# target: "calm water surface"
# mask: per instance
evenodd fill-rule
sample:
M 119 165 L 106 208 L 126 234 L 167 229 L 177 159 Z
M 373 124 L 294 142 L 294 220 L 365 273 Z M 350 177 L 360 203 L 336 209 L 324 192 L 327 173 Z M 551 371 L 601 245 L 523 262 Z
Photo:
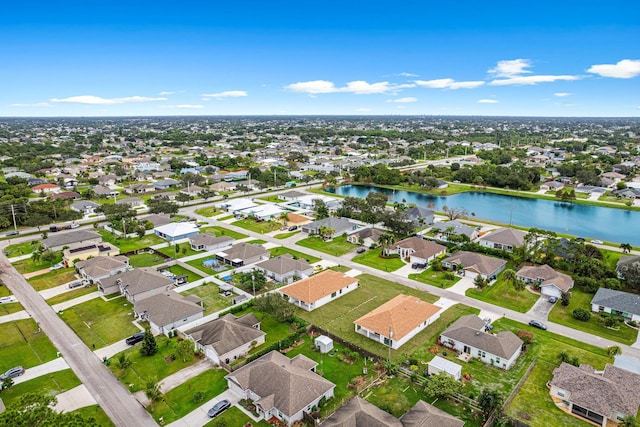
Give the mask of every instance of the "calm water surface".
M 414 203 L 419 206 L 426 207 L 432 204 L 434 209 L 441 211 L 443 206 L 465 208 L 474 218 L 527 227 L 532 227 L 599 240 L 624 243 L 640 246 L 640 212 L 604 207 L 577 204 L 480 192 L 470 192 L 447 196 L 434 196 L 415 192 L 397 191 L 371 186 L 346 185 L 335 189 L 336 194 L 364 198 L 371 191 L 379 191 L 387 193 L 391 201 Z

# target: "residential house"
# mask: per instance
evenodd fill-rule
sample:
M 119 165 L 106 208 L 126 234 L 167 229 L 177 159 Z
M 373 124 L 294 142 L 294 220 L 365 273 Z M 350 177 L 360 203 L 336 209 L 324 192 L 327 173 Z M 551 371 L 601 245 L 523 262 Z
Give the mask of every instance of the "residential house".
M 237 213 L 245 217 L 253 217 L 257 219 L 263 220 L 269 220 L 273 219 L 278 218 L 284 213 L 288 213 L 288 211 L 284 209 L 277 205 L 271 204 L 265 204 L 261 205 L 258 205 L 254 207 L 245 209 Z
M 411 238 L 404 239 L 385 249 L 385 255 L 391 255 L 396 254 L 400 256 L 401 259 L 409 258 L 411 264 L 412 263 L 427 264 L 437 257 L 446 253 L 446 247 L 429 240 L 416 237 L 409 237 Z
M 484 247 L 512 252 L 516 248 L 524 245 L 524 239 L 527 233 L 523 231 L 511 228 L 499 228 L 481 237 L 478 241 L 479 244 Z
M 187 239 L 199 234 L 199 228 L 195 224 L 188 222 L 180 222 L 178 223 L 170 223 L 163 225 L 154 228 L 154 234 L 159 237 L 164 239 L 170 242 L 174 242 L 178 240 Z
M 591 365 L 583 364 L 578 367 L 564 362 L 558 367 L 553 370 L 553 377 L 549 383 L 551 396 L 556 405 L 565 411 L 603 427 L 618 425 L 626 416 L 636 417 L 640 403 L 640 375 L 622 368 L 607 364 L 603 371 L 596 371 Z
M 160 192 L 162 193 L 157 193 L 151 196 L 152 199 L 166 199 L 169 201 L 175 201 L 177 194 L 173 192 Z
M 249 350 L 264 343 L 266 334 L 260 330 L 260 322 L 252 312 L 238 318 L 232 314 L 227 314 L 217 319 L 210 321 L 184 332 L 185 336 L 195 343 L 195 348 L 203 352 L 205 356 L 216 364 L 224 363 L 228 364 L 235 360 L 246 356 Z
M 166 334 L 180 326 L 188 324 L 203 317 L 204 310 L 201 299 L 195 295 L 183 296 L 171 290 L 156 294 L 135 302 L 134 307 L 134 313 L 137 320 L 142 321 L 148 321 L 151 331 L 157 334 Z
M 233 183 L 223 181 L 215 183 L 209 186 L 209 189 L 216 192 L 230 192 L 235 191 L 236 185 Z
M 347 239 L 350 243 L 363 246 L 369 248 L 373 245 L 379 246 L 379 240 L 380 236 L 387 233 L 383 230 L 367 227 L 368 228 L 363 228 L 355 232 L 348 235 Z
M 640 295 L 600 287 L 591 301 L 592 312 L 602 312 L 614 314 L 622 317 L 627 320 L 640 322 Z
M 105 175 L 98 178 L 98 183 L 102 186 L 109 187 L 114 186 L 119 179 L 117 175 L 113 174 L 107 174 L 109 175 Z
M 298 355 L 291 359 L 284 355 L 274 350 L 226 376 L 229 388 L 234 393 L 242 399 L 251 399 L 256 407 L 258 415 L 268 420 L 274 417 L 289 425 L 303 419 L 303 412 L 311 412 L 313 408 L 318 406 L 321 399 L 330 399 L 334 394 L 335 385 L 314 372 L 318 363 L 303 355 Z
M 86 259 L 86 260 L 75 263 L 75 268 L 83 279 L 92 282 L 121 273 L 126 272 L 129 268 L 129 261 L 127 257 L 119 255 L 112 257 L 108 256 Z
M 153 185 L 149 184 L 140 183 L 138 184 L 133 184 L 124 188 L 123 191 L 126 194 L 132 195 L 137 194 L 144 194 L 152 192 L 154 192 L 156 189 Z
M 234 241 L 235 240 L 228 236 L 223 236 L 217 237 L 211 234 L 199 234 L 189 238 L 190 245 L 192 250 L 203 251 L 211 251 L 231 246 Z
M 172 222 L 172 220 L 169 214 L 153 214 L 141 217 L 140 216 L 140 221 L 145 222 L 150 222 L 154 228 L 168 224 Z
M 174 281 L 154 270 L 138 268 L 121 273 L 98 280 L 98 289 L 105 294 L 109 294 L 119 292 L 126 297 L 127 300 L 134 303 L 150 296 L 167 291 L 174 288 Z
M 116 201 L 116 204 L 123 205 L 128 205 L 133 209 L 144 206 L 145 204 L 143 199 L 132 197 L 134 198 L 127 198 L 119 200 Z
M 295 259 L 291 254 L 284 254 L 256 264 L 255 269 L 262 272 L 268 277 L 279 283 L 290 283 L 294 280 L 307 278 L 313 274 L 313 268 L 306 259 Z
M 548 181 L 540 185 L 540 190 L 547 191 L 558 191 L 564 188 L 565 184 L 557 181 Z
M 478 315 L 467 315 L 458 319 L 441 334 L 440 339 L 441 344 L 458 352 L 467 354 L 485 363 L 504 369 L 510 369 L 515 363 L 522 350 L 523 341 L 511 331 L 502 331 L 496 334 L 489 333 L 485 331 L 487 325 Z
M 88 230 L 73 230 L 73 231 L 58 233 L 50 233 L 47 238 L 41 241 L 41 243 L 44 249 L 49 249 L 55 252 L 63 250 L 63 248 L 70 246 L 77 243 L 98 243 L 102 242 L 102 236 L 94 231 Z
M 308 193 L 301 192 L 296 190 L 291 190 L 286 192 L 278 194 L 278 198 L 279 198 L 286 201 L 296 201 L 300 198 L 308 195 Z
M 302 226 L 302 232 L 310 234 L 320 234 L 321 227 L 329 228 L 334 230 L 330 237 L 333 238 L 357 229 L 358 225 L 346 218 L 340 217 L 329 217 L 324 219 L 312 222 Z
M 44 184 L 39 184 L 32 187 L 32 191 L 35 193 L 41 193 L 46 195 L 51 194 L 59 193 L 61 190 L 60 186 L 50 183 L 42 183 Z
M 196 197 L 202 192 L 206 190 L 204 188 L 197 185 L 189 185 L 185 188 L 182 188 L 179 192 L 183 194 L 185 194 L 192 197 Z
M 308 311 L 311 311 L 324 305 L 358 288 L 358 280 L 342 273 L 331 270 L 326 270 L 317 274 L 298 281 L 290 285 L 278 289 L 278 292 L 288 297 L 289 302 Z
M 51 194 L 50 197 L 51 199 L 78 200 L 82 198 L 82 196 L 78 193 L 74 191 L 65 191 L 59 193 Z
M 523 281 L 528 284 L 539 283 L 540 288 L 542 295 L 560 297 L 563 292 L 567 292 L 574 286 L 574 281 L 572 277 L 566 274 L 555 271 L 553 268 L 545 264 L 533 266 L 523 266 L 516 274 L 516 278 Z
M 448 241 L 449 236 L 454 235 L 460 236 L 465 235 L 472 241 L 478 237 L 478 230 L 462 223 L 456 219 L 449 221 L 441 221 L 437 222 L 432 226 L 431 230 L 434 231 L 436 239 L 444 241 Z
M 63 250 L 63 262 L 66 267 L 73 267 L 75 262 L 86 260 L 90 258 L 101 257 L 116 256 L 120 254 L 120 249 L 117 247 L 107 242 L 95 243 L 85 243 L 81 242 L 72 244 L 67 248 Z
M 413 296 L 401 294 L 354 321 L 356 332 L 396 350 L 440 317 L 441 308 Z
M 314 206 L 314 200 L 320 200 L 324 202 L 330 212 L 335 210 L 341 205 L 341 201 L 339 199 L 327 196 L 314 194 L 308 194 L 297 199 L 296 203 L 301 209 L 306 210 L 313 210 Z
M 96 209 L 98 209 L 101 205 L 97 203 L 91 201 L 85 200 L 81 200 L 70 205 L 70 209 L 74 211 L 82 213 L 84 216 L 96 214 Z
M 111 189 L 101 185 L 97 185 L 93 187 L 93 191 L 96 196 L 103 197 L 117 197 L 120 193 L 119 191 Z
M 222 208 L 235 215 L 240 215 L 243 210 L 255 208 L 259 206 L 250 199 L 246 198 L 238 198 L 234 199 L 228 200 L 221 202 L 218 206 Z
M 498 274 L 504 270 L 507 263 L 505 260 L 477 253 L 465 251 L 460 251 L 442 260 L 443 267 L 456 271 L 463 270 L 465 276 L 472 278 L 479 275 L 484 279 L 494 280 Z
M 435 212 L 431 209 L 423 207 L 417 206 L 410 208 L 403 211 L 416 227 L 423 227 L 432 224 L 434 221 Z
M 156 190 L 167 190 L 173 188 L 175 188 L 181 185 L 181 182 L 170 178 L 165 179 L 159 180 L 153 183 L 153 187 L 154 186 Z
M 616 267 L 616 272 L 619 279 L 624 279 L 624 275 L 626 270 L 630 268 L 640 269 L 640 256 L 623 256 L 619 258 Z
M 255 263 L 265 259 L 269 259 L 270 255 L 269 251 L 262 246 L 241 242 L 215 254 L 218 260 L 234 267 L 238 267 Z

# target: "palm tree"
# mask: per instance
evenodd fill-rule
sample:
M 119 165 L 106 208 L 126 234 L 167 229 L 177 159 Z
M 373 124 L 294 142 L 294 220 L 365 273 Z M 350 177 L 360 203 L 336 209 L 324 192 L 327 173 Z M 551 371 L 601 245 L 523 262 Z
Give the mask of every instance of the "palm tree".
M 627 415 L 620 421 L 619 426 L 620 427 L 637 427 L 637 422 L 636 418 L 632 415 Z
M 282 213 L 278 217 L 280 221 L 282 221 L 283 226 L 286 226 L 289 220 L 287 211 Z
M 518 279 L 517 278 L 513 284 L 516 291 L 516 299 L 518 299 L 519 295 L 520 292 L 525 289 L 526 285 L 526 283 L 522 280 Z
M 630 252 L 632 249 L 632 245 L 628 243 L 624 243 L 620 244 L 620 247 L 623 251 L 623 253 L 630 253 Z
M 157 379 L 153 378 L 149 378 L 151 379 L 147 379 L 144 392 L 147 398 L 149 399 L 152 413 L 154 410 L 154 406 L 155 402 L 162 400 L 163 394 Z
M 502 279 L 508 283 L 511 284 L 515 284 L 517 277 L 516 272 L 512 269 L 506 269 L 502 274 Z
M 386 248 L 394 243 L 395 239 L 395 238 L 392 234 L 388 233 L 383 233 L 385 234 L 381 234 L 377 242 L 381 245 L 383 253 Z

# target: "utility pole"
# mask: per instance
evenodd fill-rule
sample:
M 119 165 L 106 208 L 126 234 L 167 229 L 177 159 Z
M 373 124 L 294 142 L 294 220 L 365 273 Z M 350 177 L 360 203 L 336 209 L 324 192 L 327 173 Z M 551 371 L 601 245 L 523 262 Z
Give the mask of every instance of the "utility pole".
M 17 230 L 16 220 L 15 213 L 15 209 L 13 204 L 11 204 L 12 217 L 13 217 L 14 230 Z
M 253 295 L 255 299 L 255 283 L 254 278 L 254 274 L 253 270 L 251 276 L 252 281 L 252 285 Z
M 391 324 L 389 327 L 388 350 L 388 361 L 390 362 L 391 351 L 392 345 L 392 341 L 393 333 L 391 329 Z

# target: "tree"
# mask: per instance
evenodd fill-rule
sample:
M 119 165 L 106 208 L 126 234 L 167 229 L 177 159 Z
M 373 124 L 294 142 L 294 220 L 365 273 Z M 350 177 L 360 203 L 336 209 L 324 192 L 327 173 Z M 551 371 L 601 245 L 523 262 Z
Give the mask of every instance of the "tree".
M 611 357 L 618 355 L 620 355 L 622 352 L 621 348 L 619 346 L 615 345 L 616 346 L 611 346 L 606 348 L 607 354 Z
M 381 245 L 383 253 L 385 249 L 386 249 L 395 242 L 395 236 L 392 234 L 388 233 L 384 233 L 380 235 L 378 239 L 378 243 Z
M 512 269 L 507 269 L 503 271 L 502 275 L 502 279 L 509 284 L 514 285 L 517 279 L 517 277 L 516 272 Z
M 123 370 L 123 371 L 130 367 L 132 363 L 128 356 L 123 352 L 122 352 L 118 354 L 118 357 L 116 362 L 119 369 Z
M 140 353 L 144 356 L 150 356 L 154 354 L 158 351 L 157 343 L 154 336 L 148 327 L 145 331 L 144 337 L 141 346 Z
M 501 411 L 502 406 L 503 402 L 503 398 L 497 390 L 484 388 L 478 397 L 478 403 L 480 407 L 485 418 L 487 418 L 496 411 Z
M 482 290 L 487 284 L 483 277 L 479 274 L 474 278 L 473 284 L 474 282 L 474 286 L 480 290 Z
M 591 313 L 588 311 L 582 308 L 577 308 L 573 310 L 572 314 L 575 319 L 585 322 L 589 321 L 591 317 Z
M 188 357 L 192 355 L 194 351 L 194 347 L 192 343 L 188 340 L 180 340 L 176 348 L 176 356 L 181 359 L 182 359 L 183 363 L 186 363 Z
M 516 279 L 513 285 L 516 292 L 516 298 L 519 298 L 519 293 L 526 288 L 526 284 L 523 280 L 517 279 Z
M 266 284 L 266 276 L 262 272 L 258 270 L 248 272 L 244 273 L 240 273 L 238 278 L 241 285 L 242 289 L 248 292 L 260 291 Z
M 149 199 L 147 203 L 150 213 L 157 214 L 163 213 L 171 215 L 178 213 L 179 207 L 177 204 L 169 200 L 169 197 L 157 197 Z
M 289 219 L 289 214 L 286 212 L 282 212 L 279 216 L 278 218 L 282 223 L 283 226 L 287 226 Z
M 316 220 L 319 220 L 324 219 L 329 217 L 329 210 L 324 201 L 320 199 L 313 199 L 313 212 L 314 210 Z
M 623 251 L 623 253 L 630 253 L 630 252 L 632 249 L 632 245 L 628 243 L 624 243 L 620 244 L 620 247 Z
M 632 415 L 627 415 L 623 417 L 623 419 L 619 422 L 618 426 L 621 427 L 636 427 L 638 426 L 636 417 Z
M 57 412 L 53 408 L 57 401 L 56 397 L 38 393 L 27 393 L 22 395 L 11 403 L 4 412 L 0 413 L 0 425 L 4 426 L 21 427 L 48 426 L 98 426 L 94 418 L 85 418 L 81 415 L 73 412 Z
M 271 293 L 255 299 L 254 306 L 256 310 L 270 314 L 279 322 L 290 322 L 293 318 L 296 307 L 288 302 L 287 297 L 275 293 Z
M 425 385 L 424 391 L 432 398 L 448 398 L 459 392 L 461 388 L 461 383 L 451 376 L 441 371 L 439 374 L 430 376 Z
M 449 208 L 449 207 L 445 205 L 442 209 L 447 217 L 451 220 L 462 218 L 466 217 L 468 215 L 468 211 L 466 209 L 462 208 Z
M 149 399 L 152 413 L 154 411 L 155 403 L 161 400 L 163 396 L 160 386 L 156 378 L 151 378 L 146 380 L 144 392 L 146 397 Z
M 183 206 L 188 201 L 192 200 L 194 198 L 188 194 L 180 192 L 176 195 L 176 200 L 179 202 L 181 202 Z
M 568 306 L 570 302 L 571 296 L 571 292 L 567 292 L 563 291 L 561 293 L 561 304 L 564 306 Z
M 620 268 L 620 272 L 627 287 L 634 290 L 640 290 L 640 261 L 635 261 L 637 262 L 628 263 L 624 265 Z

